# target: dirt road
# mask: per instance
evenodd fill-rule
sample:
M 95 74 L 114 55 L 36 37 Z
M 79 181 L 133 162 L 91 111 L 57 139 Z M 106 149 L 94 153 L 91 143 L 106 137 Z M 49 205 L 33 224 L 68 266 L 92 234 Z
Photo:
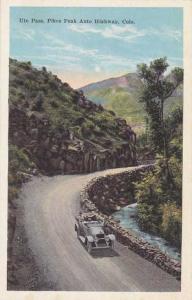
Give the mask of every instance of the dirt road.
M 32 250 L 38 264 L 44 271 L 45 276 L 54 283 L 55 290 L 74 291 L 176 291 L 180 291 L 180 282 L 153 264 L 142 258 L 119 243 L 115 244 L 115 251 L 111 250 L 97 250 L 90 256 L 77 238 L 74 229 L 75 216 L 79 210 L 79 193 L 83 186 L 89 180 L 99 174 L 116 173 L 122 171 L 122 169 L 115 169 L 87 175 L 78 175 L 62 176 L 35 178 L 30 182 L 26 184 L 23 190 L 22 195 L 24 206 L 24 211 L 25 229 L 27 234 L 29 246 Z

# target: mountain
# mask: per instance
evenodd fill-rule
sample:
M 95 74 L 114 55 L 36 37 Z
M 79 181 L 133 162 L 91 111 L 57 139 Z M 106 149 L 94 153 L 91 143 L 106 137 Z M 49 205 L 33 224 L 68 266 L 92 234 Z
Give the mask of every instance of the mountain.
M 131 73 L 118 77 L 112 78 L 101 81 L 84 86 L 79 90 L 82 90 L 89 99 L 98 104 L 102 104 L 106 109 L 112 110 L 120 117 L 124 118 L 132 127 L 137 134 L 142 133 L 145 129 L 145 116 L 146 116 L 143 105 L 139 100 L 143 84 L 141 80 L 136 73 Z M 167 114 L 171 111 L 177 106 L 182 104 L 182 98 L 183 90 L 181 85 L 174 94 L 173 96 L 168 99 L 165 104 L 165 114 Z
M 100 89 L 105 89 L 118 86 L 119 87 L 123 88 L 130 92 L 134 92 L 140 87 L 142 87 L 142 83 L 140 79 L 137 75 L 136 73 L 129 73 L 129 74 L 122 76 L 108 79 L 94 83 L 89 84 L 85 86 L 82 88 L 85 93 L 89 93 Z
M 45 67 L 40 70 L 33 67 L 30 62 L 20 62 L 16 60 L 10 59 L 9 92 L 9 148 L 10 152 L 9 157 L 9 167 L 15 175 L 20 165 L 22 173 L 27 172 L 33 169 L 49 175 L 53 174 L 68 173 L 84 173 L 91 172 L 108 168 L 132 165 L 136 162 L 135 138 L 135 134 L 129 125 L 123 119 L 119 118 L 111 111 L 104 109 L 102 105 L 98 105 L 92 102 L 85 97 L 82 91 L 77 91 L 71 88 L 67 83 L 63 83 L 57 76 L 47 71 Z

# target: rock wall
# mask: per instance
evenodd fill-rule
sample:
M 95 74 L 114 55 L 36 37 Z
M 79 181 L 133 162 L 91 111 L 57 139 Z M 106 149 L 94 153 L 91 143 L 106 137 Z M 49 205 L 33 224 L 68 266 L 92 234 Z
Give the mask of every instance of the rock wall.
M 106 169 L 133 165 L 136 163 L 135 138 L 135 134 L 132 134 L 132 138 L 114 149 L 114 148 L 107 145 L 103 148 L 93 144 L 88 140 L 81 140 L 74 136 L 74 133 L 68 129 L 56 130 L 52 130 L 50 127 L 49 121 L 45 113 L 34 111 L 30 111 L 28 112 L 11 105 L 9 112 L 9 141 L 13 144 L 25 150 L 29 157 L 37 165 L 41 172 L 49 175 L 60 174 L 87 173 Z
M 161 268 L 179 279 L 181 278 L 181 264 L 175 260 L 170 258 L 159 250 L 148 243 L 136 237 L 128 230 L 122 228 L 109 214 L 123 206 L 132 203 L 134 195 L 133 185 L 133 181 L 141 178 L 143 173 L 152 168 L 152 166 L 146 166 L 144 167 L 138 168 L 131 171 L 127 171 L 120 174 L 106 176 L 93 179 L 82 191 L 80 197 L 82 210 L 93 212 L 100 219 L 105 220 L 106 223 L 115 235 L 117 240 L 144 258 L 154 263 Z M 128 198 L 124 198 L 126 193 L 128 193 Z
M 134 202 L 134 191 L 135 193 L 134 182 L 142 179 L 142 169 L 139 169 L 139 171 L 134 171 L 124 172 L 115 176 L 113 175 L 109 175 L 105 177 L 98 177 L 95 183 L 90 185 L 88 192 L 89 197 L 99 210 L 108 215 L 116 211 L 125 206 Z M 152 166 L 149 166 L 148 169 L 152 168 Z

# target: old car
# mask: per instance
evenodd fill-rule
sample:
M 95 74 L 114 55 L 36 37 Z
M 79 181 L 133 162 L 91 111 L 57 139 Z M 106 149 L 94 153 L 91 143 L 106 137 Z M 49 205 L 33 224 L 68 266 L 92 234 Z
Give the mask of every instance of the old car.
M 115 236 L 114 234 L 110 233 L 110 232 L 109 228 L 105 225 L 103 221 L 100 220 L 95 216 L 88 213 L 84 213 L 76 217 L 75 230 L 77 232 L 77 236 L 84 245 L 89 253 L 94 249 L 110 248 L 114 248 Z

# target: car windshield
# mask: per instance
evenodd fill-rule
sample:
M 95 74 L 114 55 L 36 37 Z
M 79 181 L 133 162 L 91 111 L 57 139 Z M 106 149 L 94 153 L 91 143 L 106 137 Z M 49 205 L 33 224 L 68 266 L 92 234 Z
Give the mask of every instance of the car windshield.
M 103 228 L 100 226 L 92 226 L 94 227 L 89 227 L 89 232 L 93 235 L 104 234 Z
M 103 223 L 98 221 L 88 221 L 84 223 L 89 227 L 99 227 L 103 226 Z

